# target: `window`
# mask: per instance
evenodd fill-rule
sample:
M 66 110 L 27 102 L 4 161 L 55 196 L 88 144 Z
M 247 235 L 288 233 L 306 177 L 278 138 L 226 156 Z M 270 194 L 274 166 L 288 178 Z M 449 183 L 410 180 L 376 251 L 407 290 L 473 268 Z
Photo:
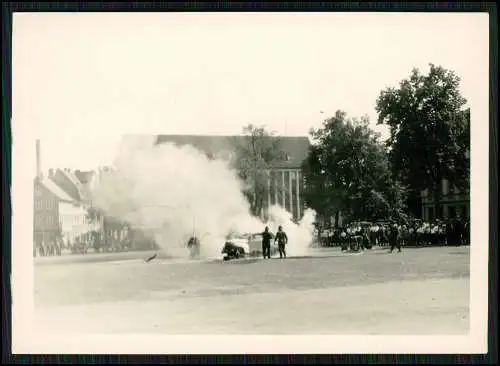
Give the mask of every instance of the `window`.
M 291 172 L 292 176 L 292 183 L 291 187 L 292 193 L 292 198 L 290 207 L 294 218 L 298 218 L 299 214 L 298 215 L 297 195 L 298 178 L 297 180 L 298 171 L 293 171 Z
M 284 196 L 285 194 L 284 200 L 284 204 L 285 204 L 284 208 L 291 212 L 290 205 L 290 195 L 291 191 L 290 182 L 290 171 L 285 171 L 284 174 L 284 181 L 285 179 L 284 186 Z
M 466 205 L 461 205 L 460 207 L 460 211 L 461 217 L 466 218 L 468 217 L 468 214 Z
M 433 220 L 434 218 L 434 207 L 428 207 L 428 213 L 427 217 L 428 215 L 428 220 Z
M 448 195 L 449 189 L 449 185 L 447 180 L 445 179 L 443 179 L 442 182 L 442 191 L 444 196 Z

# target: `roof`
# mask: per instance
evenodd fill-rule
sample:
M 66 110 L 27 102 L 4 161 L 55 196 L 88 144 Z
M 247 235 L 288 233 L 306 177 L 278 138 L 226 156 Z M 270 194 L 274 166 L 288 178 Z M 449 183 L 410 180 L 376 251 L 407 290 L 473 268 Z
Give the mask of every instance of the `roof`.
M 245 146 L 248 137 L 240 135 L 226 136 L 192 135 L 158 135 L 155 143 L 160 144 L 169 142 L 178 145 L 190 145 L 209 154 L 215 155 L 225 151 L 233 152 L 240 146 Z M 310 143 L 308 136 L 273 136 L 271 138 L 279 141 L 279 145 L 282 151 L 288 155 L 289 159 L 285 159 L 273 163 L 272 166 L 276 168 L 294 168 L 299 167 L 307 156 L 309 151 Z
M 64 175 L 74 184 L 76 188 L 80 191 L 82 184 L 81 182 L 75 174 L 70 170 L 61 170 Z
M 76 170 L 74 173 L 74 174 L 82 184 L 90 183 L 92 180 L 95 173 L 94 171 L 84 171 Z
M 43 179 L 39 179 L 39 183 L 41 184 L 59 199 L 59 200 L 67 202 L 75 202 L 73 198 L 72 198 L 57 185 L 54 181 L 49 178 L 41 178 Z

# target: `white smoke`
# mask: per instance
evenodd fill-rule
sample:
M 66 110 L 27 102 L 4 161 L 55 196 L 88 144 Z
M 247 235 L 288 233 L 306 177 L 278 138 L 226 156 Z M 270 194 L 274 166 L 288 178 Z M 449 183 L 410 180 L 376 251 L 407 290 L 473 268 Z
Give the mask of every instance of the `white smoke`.
M 114 163 L 113 173 L 101 174 L 100 181 L 93 190 L 93 204 L 111 216 L 129 223 L 134 227 L 143 230 L 151 235 L 166 254 L 183 258 L 189 254 L 186 244 L 189 237 L 194 234 L 201 240 L 201 256 L 206 257 L 219 256 L 224 244 L 226 235 L 231 232 L 244 233 L 262 232 L 265 225 L 261 220 L 249 214 L 249 205 L 242 193 L 243 185 L 236 172 L 231 169 L 228 162 L 221 160 L 211 160 L 203 153 L 191 146 L 178 146 L 166 143 L 161 145 L 137 147 L 124 147 L 119 153 Z M 279 207 L 271 207 L 270 212 L 270 219 L 267 224 L 273 232 L 277 229 L 278 225 L 282 225 L 289 237 L 289 246 L 288 250 L 290 255 L 304 255 L 312 239 L 312 224 L 315 214 L 311 211 L 307 211 L 300 225 L 293 224 L 290 213 Z
M 310 209 L 306 210 L 300 222 L 297 224 L 292 221 L 293 217 L 290 213 L 279 206 L 272 206 L 269 211 L 269 220 L 268 224 L 273 231 L 277 231 L 278 227 L 281 226 L 287 235 L 288 239 L 288 243 L 286 248 L 287 256 L 300 256 L 307 255 L 310 249 L 314 234 L 314 223 L 316 216 L 315 212 Z

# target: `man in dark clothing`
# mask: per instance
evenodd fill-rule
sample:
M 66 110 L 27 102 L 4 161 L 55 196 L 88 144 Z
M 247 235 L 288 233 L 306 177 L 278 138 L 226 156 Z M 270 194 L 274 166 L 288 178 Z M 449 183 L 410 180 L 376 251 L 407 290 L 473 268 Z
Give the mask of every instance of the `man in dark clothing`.
M 286 258 L 285 244 L 286 245 L 288 241 L 287 234 L 283 231 L 282 226 L 279 226 L 278 231 L 275 238 L 275 244 L 277 240 L 278 242 L 278 248 L 280 256 L 280 258 Z
M 262 249 L 264 260 L 266 257 L 270 259 L 270 250 L 272 235 L 269 231 L 269 229 L 266 225 L 265 230 L 262 234 Z
M 399 253 L 400 252 L 401 252 L 400 238 L 400 234 L 398 225 L 394 222 L 390 227 L 389 232 L 390 252 L 391 254 L 395 248 L 397 248 Z

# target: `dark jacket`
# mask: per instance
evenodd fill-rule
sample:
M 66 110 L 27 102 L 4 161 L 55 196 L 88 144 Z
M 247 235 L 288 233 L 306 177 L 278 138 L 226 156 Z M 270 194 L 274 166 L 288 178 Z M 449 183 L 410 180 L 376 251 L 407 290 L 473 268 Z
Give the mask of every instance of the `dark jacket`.
M 272 234 L 269 232 L 263 232 L 262 235 L 262 244 L 265 245 L 270 245 L 272 237 Z
M 283 231 L 276 233 L 275 241 L 278 241 L 278 245 L 279 244 L 283 245 L 287 243 L 288 239 L 286 233 Z

